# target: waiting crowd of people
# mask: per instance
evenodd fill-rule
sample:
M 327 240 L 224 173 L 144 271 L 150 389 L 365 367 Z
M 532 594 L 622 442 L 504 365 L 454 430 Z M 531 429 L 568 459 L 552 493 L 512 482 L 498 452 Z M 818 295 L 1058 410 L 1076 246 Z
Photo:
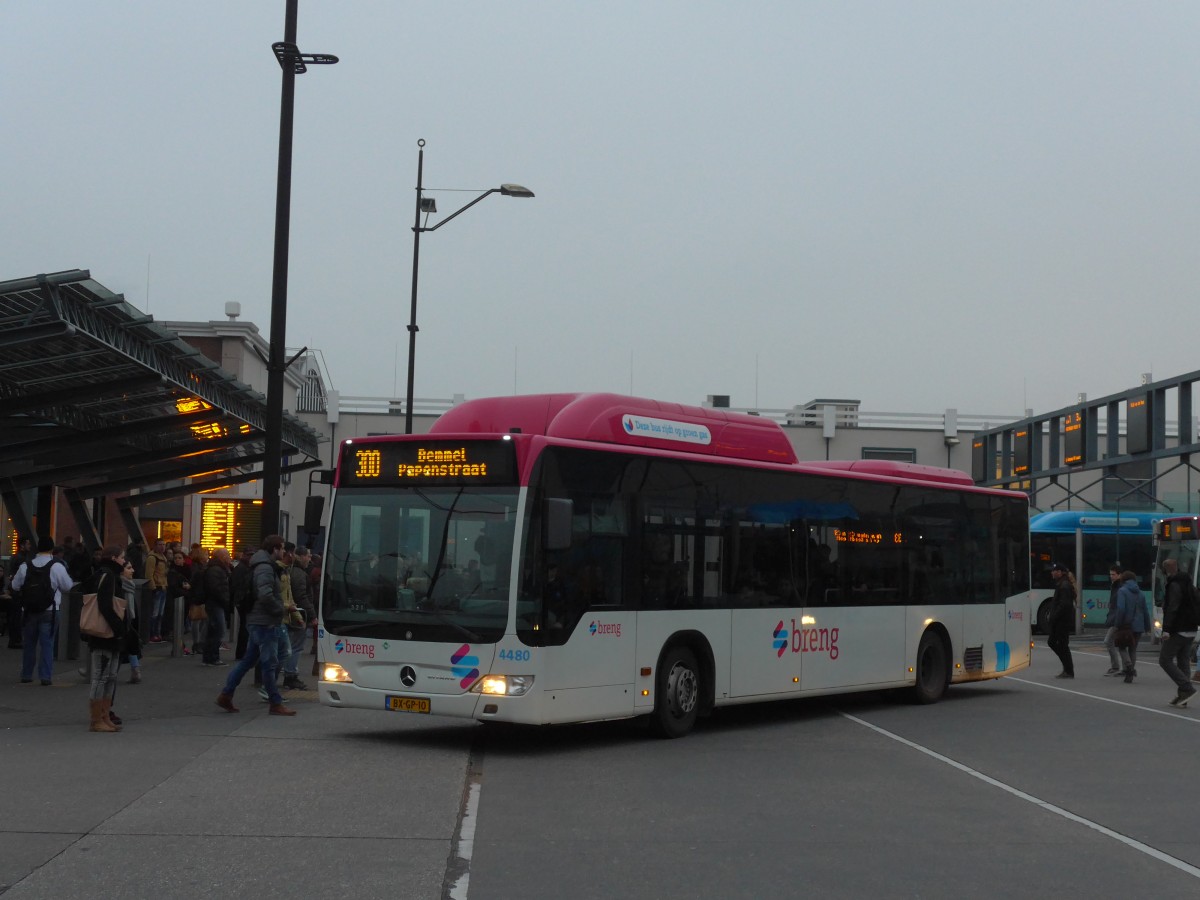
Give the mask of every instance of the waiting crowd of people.
M 1162 640 L 1158 664 L 1176 686 L 1176 696 L 1169 701 L 1171 706 L 1184 707 L 1196 692 L 1193 682 L 1200 682 L 1200 657 L 1196 639 L 1200 621 L 1200 595 L 1188 575 L 1180 572 L 1177 559 L 1167 558 L 1161 563 L 1164 580 L 1163 599 Z M 1104 676 L 1123 676 L 1124 683 L 1132 683 L 1137 676 L 1137 649 L 1142 637 L 1153 629 L 1151 612 L 1134 572 L 1122 569 L 1118 562 L 1109 567 L 1110 588 L 1104 645 L 1109 655 L 1110 666 Z M 1063 670 L 1054 678 L 1073 679 L 1075 674 L 1069 639 L 1074 630 L 1079 599 L 1078 583 L 1066 565 L 1053 563 L 1050 570 L 1055 586 L 1048 623 L 1047 645 L 1059 658 Z M 1196 661 L 1196 672 L 1192 672 L 1193 657 Z
M 7 572 L 0 568 L 0 634 L 7 634 L 9 649 L 21 649 L 20 682 L 31 683 L 35 673 L 44 687 L 53 685 L 54 650 L 66 594 L 78 588 L 107 626 L 83 635 L 89 649 L 86 666 L 78 673 L 90 681 L 89 706 L 91 732 L 121 731 L 122 721 L 112 710 L 120 667 L 130 666 L 129 684 L 141 684 L 142 632 L 150 644 L 174 640 L 171 611 L 179 597 L 184 602 L 183 655 L 200 657 L 204 667 L 228 667 L 220 652 L 229 650 L 234 610 L 240 613 L 235 665 L 217 702 L 233 713 L 232 695 L 245 673 L 254 667 L 261 695 L 274 715 L 294 715 L 279 690 L 308 690 L 297 668 L 315 615 L 320 557 L 273 534 L 257 552 L 245 551 L 235 563 L 227 549 L 219 548 L 210 554 L 196 543 L 187 552 L 178 544 L 157 540 L 148 552 L 141 543 L 107 547 L 91 552 L 68 537 L 59 545 L 50 538 L 23 541 Z M 137 620 L 137 578 L 143 578 L 149 595 L 149 620 L 143 630 Z

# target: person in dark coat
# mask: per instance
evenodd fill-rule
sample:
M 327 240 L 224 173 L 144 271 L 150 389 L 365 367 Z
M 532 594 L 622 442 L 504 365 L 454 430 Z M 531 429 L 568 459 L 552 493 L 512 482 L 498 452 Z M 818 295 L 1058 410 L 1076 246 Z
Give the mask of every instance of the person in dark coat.
M 1162 569 L 1166 579 L 1163 607 L 1163 639 L 1160 651 L 1159 665 L 1177 686 L 1177 696 L 1170 701 L 1171 706 L 1186 706 L 1190 698 L 1197 690 L 1190 684 L 1190 667 L 1192 650 L 1200 623 L 1200 616 L 1196 608 L 1192 578 L 1179 570 L 1178 560 L 1168 557 L 1162 564 Z
M 1070 633 L 1074 630 L 1077 593 L 1075 578 L 1063 564 L 1056 563 L 1051 566 L 1051 575 L 1055 582 L 1055 589 L 1052 608 L 1049 618 L 1049 635 L 1047 643 L 1059 658 L 1064 670 L 1054 677 L 1069 679 L 1074 678 L 1073 660 L 1069 646 Z
M 1105 676 L 1114 676 L 1122 674 L 1124 668 L 1121 654 L 1115 644 L 1117 629 L 1116 619 L 1117 613 L 1117 599 L 1122 583 L 1122 569 L 1120 563 L 1116 562 L 1110 566 L 1108 572 L 1110 579 L 1110 593 L 1105 624 L 1107 630 L 1104 641 L 1104 645 L 1109 655 L 1110 663 L 1109 669 L 1105 672 Z
M 110 714 L 126 629 L 125 619 L 114 606 L 114 597 L 121 598 L 121 582 L 125 562 L 123 550 L 117 545 L 104 548 L 100 564 L 89 580 L 87 592 L 97 594 L 97 607 L 112 633 L 109 637 L 86 636 L 91 654 L 91 687 L 89 698 L 91 720 L 90 732 L 115 732 L 121 729 L 111 719 Z
M 211 667 L 228 665 L 220 659 L 220 647 L 226 631 L 226 614 L 230 607 L 231 599 L 230 575 L 233 567 L 228 550 L 218 547 L 213 553 L 211 559 L 203 574 L 204 584 L 204 601 L 207 617 L 207 628 L 203 653 L 203 665 Z

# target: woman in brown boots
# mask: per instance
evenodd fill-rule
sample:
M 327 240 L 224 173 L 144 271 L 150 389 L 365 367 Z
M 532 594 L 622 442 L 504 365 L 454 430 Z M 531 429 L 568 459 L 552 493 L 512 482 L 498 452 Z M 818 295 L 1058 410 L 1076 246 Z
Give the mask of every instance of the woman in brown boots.
M 120 598 L 121 580 L 125 563 L 123 550 L 116 546 L 104 547 L 101 563 L 88 582 L 87 592 L 97 594 L 97 608 L 111 631 L 111 637 L 86 636 L 91 651 L 90 730 L 94 732 L 118 732 L 121 727 L 112 721 L 110 713 L 122 648 L 125 639 L 126 625 L 124 618 L 113 605 L 114 596 Z

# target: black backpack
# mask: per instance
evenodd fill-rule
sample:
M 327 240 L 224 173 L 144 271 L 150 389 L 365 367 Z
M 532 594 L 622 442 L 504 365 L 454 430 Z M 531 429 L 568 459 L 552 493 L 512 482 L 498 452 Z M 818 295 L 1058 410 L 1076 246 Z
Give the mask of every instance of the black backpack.
M 206 601 L 206 593 L 205 578 L 207 566 L 194 565 L 190 577 L 190 589 L 188 595 L 188 601 L 189 605 L 203 605 Z
M 51 570 L 57 561 L 52 561 L 40 567 L 35 566 L 31 559 L 26 565 L 25 578 L 20 592 L 22 608 L 26 616 L 33 616 L 40 615 L 53 605 L 55 592 L 51 580 Z
M 269 560 L 265 561 L 260 561 L 250 564 L 244 564 L 238 567 L 240 569 L 244 567 L 247 571 L 240 578 L 239 583 L 236 588 L 240 588 L 240 595 L 235 592 L 235 585 L 231 585 L 231 591 L 239 600 L 239 609 L 244 609 L 247 616 L 252 609 L 258 599 L 254 581 L 254 572 L 257 567 L 265 565 L 270 567 L 273 573 L 277 575 L 275 563 Z

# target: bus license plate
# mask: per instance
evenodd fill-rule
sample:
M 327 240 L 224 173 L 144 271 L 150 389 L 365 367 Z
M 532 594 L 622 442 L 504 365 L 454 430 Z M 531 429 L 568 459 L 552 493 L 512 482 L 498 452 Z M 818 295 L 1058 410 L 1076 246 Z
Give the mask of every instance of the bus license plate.
M 386 701 L 386 708 L 393 711 L 398 711 L 427 714 L 431 712 L 431 702 L 429 698 L 387 696 Z

